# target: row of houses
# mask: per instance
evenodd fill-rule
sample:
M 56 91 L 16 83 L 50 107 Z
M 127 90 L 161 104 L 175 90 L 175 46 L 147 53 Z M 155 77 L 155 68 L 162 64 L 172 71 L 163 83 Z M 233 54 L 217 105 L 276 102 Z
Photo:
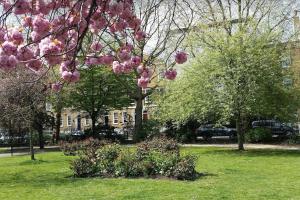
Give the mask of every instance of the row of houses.
M 83 131 L 92 127 L 92 122 L 87 112 L 83 111 L 79 111 L 73 108 L 63 108 L 61 116 L 61 120 L 60 124 L 61 132 L 66 134 L 70 133 L 74 131 Z M 128 107 L 124 107 L 123 109 L 119 110 L 112 109 L 98 119 L 97 125 L 99 124 L 104 125 L 108 125 L 117 128 L 122 128 L 134 125 L 135 117 L 135 103 L 131 103 Z M 147 120 L 153 116 L 151 112 L 154 106 L 147 96 L 143 102 L 143 120 Z M 51 103 L 46 103 L 46 110 L 50 115 L 55 116 Z M 47 131 L 52 132 L 51 129 Z

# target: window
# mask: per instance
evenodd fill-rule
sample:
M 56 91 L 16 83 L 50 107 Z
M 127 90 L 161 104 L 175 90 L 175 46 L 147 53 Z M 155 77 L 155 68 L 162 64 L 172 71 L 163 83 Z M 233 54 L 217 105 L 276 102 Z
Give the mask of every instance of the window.
M 119 113 L 115 112 L 113 114 L 113 124 L 118 124 L 119 120 L 118 122 L 118 114 Z
M 72 120 L 71 116 L 69 114 L 67 117 L 67 126 L 71 126 Z
M 52 109 L 52 105 L 51 104 L 47 102 L 46 105 L 46 111 L 51 111 Z
M 122 119 L 123 123 L 127 123 L 128 121 L 128 119 L 127 112 L 123 112 L 122 115 Z
M 63 127 L 63 116 L 61 116 L 60 121 L 60 127 Z
M 85 119 L 85 126 L 89 126 L 90 124 L 90 120 L 87 116 Z
M 146 96 L 146 98 L 145 96 L 144 103 L 147 104 L 151 103 L 150 95 Z M 150 90 L 151 89 L 145 89 L 144 88 L 143 93 L 146 94 L 148 93 L 149 95 Z

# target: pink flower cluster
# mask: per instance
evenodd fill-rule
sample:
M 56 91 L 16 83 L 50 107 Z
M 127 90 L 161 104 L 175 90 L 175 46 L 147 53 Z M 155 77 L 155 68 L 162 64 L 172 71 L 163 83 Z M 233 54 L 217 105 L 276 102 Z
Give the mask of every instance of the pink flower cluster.
M 77 64 L 72 61 L 68 60 L 69 61 L 64 61 L 60 66 L 60 71 L 61 77 L 64 81 L 74 83 L 74 82 L 78 82 L 80 78 L 80 73 L 75 67 L 76 65 Z
M 141 26 L 142 22 L 136 15 L 134 11 L 133 0 L 98 0 L 94 2 L 93 0 L 76 1 L 68 0 L 51 1 L 47 0 L 19 0 L 15 1 L 7 0 L 0 0 L 1 9 L 8 11 L 18 17 L 22 23 L 22 27 L 16 27 L 8 29 L 0 28 L 0 68 L 6 71 L 11 70 L 19 66 L 35 71 L 41 70 L 44 64 L 48 69 L 51 67 L 60 66 L 60 76 L 62 78 L 50 87 L 55 91 L 60 91 L 62 81 L 69 82 L 77 82 L 80 78 L 80 74 L 77 68 L 78 62 L 82 62 L 91 67 L 99 65 L 103 65 L 110 66 L 115 74 L 120 74 L 137 73 L 137 84 L 141 87 L 146 88 L 150 82 L 153 73 L 151 68 L 143 65 L 143 61 L 135 49 L 146 42 L 147 35 Z M 101 37 L 103 32 L 114 40 L 118 36 L 124 39 L 116 42 L 113 45 L 104 43 Z M 175 59 L 176 63 L 181 64 L 187 61 L 187 54 L 181 51 L 176 54 Z M 165 74 L 166 79 L 174 80 L 176 76 L 176 71 L 172 70 L 168 70 Z M 92 37 L 91 45 L 87 47 L 84 43 L 87 35 Z M 83 60 L 80 56 L 85 55 Z
M 166 78 L 170 80 L 174 80 L 175 79 L 177 75 L 177 71 L 174 69 L 170 69 L 166 71 L 164 75 L 165 75 Z
M 175 60 L 177 64 L 182 64 L 186 62 L 187 60 L 187 53 L 182 51 L 178 51 L 180 52 L 177 52 L 175 56 Z
M 137 67 L 137 71 L 140 75 L 140 78 L 138 80 L 138 86 L 143 88 L 147 88 L 148 84 L 149 84 L 153 73 L 151 69 L 149 67 L 145 67 L 142 65 L 141 65 Z

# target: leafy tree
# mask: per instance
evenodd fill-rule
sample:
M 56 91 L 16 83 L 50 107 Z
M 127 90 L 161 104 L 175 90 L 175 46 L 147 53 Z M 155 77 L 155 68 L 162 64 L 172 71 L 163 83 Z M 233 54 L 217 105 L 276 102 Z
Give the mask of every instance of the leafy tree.
M 81 81 L 73 87 L 69 89 L 67 97 L 68 105 L 72 106 L 78 110 L 86 111 L 91 119 L 92 123 L 92 133 L 95 134 L 95 125 L 100 116 L 106 113 L 112 108 L 121 108 L 130 104 L 131 101 L 128 97 L 126 92 L 120 82 L 115 79 L 115 75 L 110 72 L 107 68 L 101 67 L 96 67 L 86 70 L 82 71 Z M 119 77 L 124 79 L 123 82 L 126 83 L 126 77 Z
M 215 33 L 210 32 L 208 37 L 212 37 L 214 41 L 214 47 L 208 46 L 203 46 L 202 52 L 197 55 L 195 59 L 179 79 L 174 84 L 170 84 L 164 97 L 159 111 L 163 119 L 176 119 L 179 121 L 184 121 L 190 117 L 204 121 L 208 119 L 213 119 L 219 123 L 225 122 L 234 119 L 237 127 L 239 149 L 243 151 L 244 135 L 249 123 L 249 119 L 254 116 L 275 117 L 284 120 L 295 118 L 295 113 L 299 105 L 299 91 L 292 85 L 285 84 L 285 80 L 293 78 L 291 70 L 282 68 L 281 62 L 285 54 L 286 45 L 280 42 L 281 35 L 268 31 L 249 34 L 249 29 L 237 31 L 230 37 L 217 29 L 214 29 Z

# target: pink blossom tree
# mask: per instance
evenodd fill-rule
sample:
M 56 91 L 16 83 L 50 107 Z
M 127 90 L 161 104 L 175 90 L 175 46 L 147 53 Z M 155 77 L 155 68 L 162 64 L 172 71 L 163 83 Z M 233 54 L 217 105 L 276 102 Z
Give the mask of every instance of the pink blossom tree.
M 79 69 L 86 67 L 107 66 L 117 77 L 126 74 L 132 74 L 130 76 L 137 86 L 124 85 L 130 97 L 136 101 L 136 120 L 135 130 L 137 134 L 142 127 L 142 112 L 143 108 L 142 101 L 148 94 L 143 94 L 142 89 L 148 87 L 151 81 L 158 75 L 157 71 L 158 67 L 163 68 L 167 79 L 173 80 L 177 74 L 173 67 L 176 63 L 181 64 L 187 60 L 187 56 L 183 51 L 179 51 L 186 35 L 193 18 L 193 12 L 186 0 L 151 0 L 145 1 L 121 0 L 0 0 L 0 5 L 2 12 L 0 16 L 0 70 L 8 72 L 20 67 L 34 72 L 40 77 L 47 76 L 58 68 L 60 75 L 49 86 L 53 91 L 58 92 L 64 84 L 75 83 L 81 79 Z

